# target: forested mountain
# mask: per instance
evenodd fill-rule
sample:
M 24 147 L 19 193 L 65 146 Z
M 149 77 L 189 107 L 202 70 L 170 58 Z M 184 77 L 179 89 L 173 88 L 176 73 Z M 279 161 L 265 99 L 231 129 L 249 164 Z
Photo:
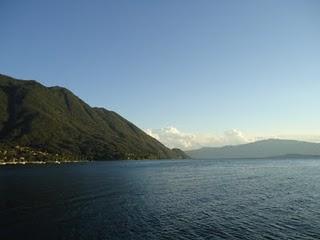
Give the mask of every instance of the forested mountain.
M 67 89 L 60 87 L 46 87 L 36 81 L 19 80 L 0 74 L 0 148 L 5 149 L 6 147 L 11 148 L 16 146 L 27 147 L 36 151 L 40 151 L 68 156 L 69 158 L 93 159 L 98 160 L 121 159 L 149 159 L 182 158 L 186 157 L 182 151 L 174 150 L 169 149 L 130 122 L 114 112 L 101 108 L 91 107 Z

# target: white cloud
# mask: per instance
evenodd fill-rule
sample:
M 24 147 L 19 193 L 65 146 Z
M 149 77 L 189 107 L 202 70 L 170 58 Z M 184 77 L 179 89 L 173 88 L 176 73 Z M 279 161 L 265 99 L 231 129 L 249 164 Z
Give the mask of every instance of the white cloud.
M 232 129 L 232 130 L 225 131 L 224 136 L 224 140 L 225 142 L 233 145 L 238 144 L 240 144 L 250 142 L 250 139 L 248 137 L 244 136 L 244 134 L 240 131 L 236 129 Z
M 159 135 L 155 133 L 155 131 L 150 130 L 152 129 L 146 129 L 145 132 L 152 137 L 160 141 L 160 139 Z
M 192 133 L 180 132 L 177 128 L 173 127 L 165 127 L 167 128 L 155 129 L 146 129 L 145 132 L 158 140 L 168 147 L 171 148 L 180 148 L 184 150 L 197 149 L 203 147 L 218 147 L 228 145 L 234 145 L 247 143 L 261 140 L 273 138 L 300 140 L 301 141 L 320 142 L 320 134 L 306 135 L 308 134 L 284 134 L 266 135 L 250 137 L 242 132 L 236 129 L 228 130 L 221 134 L 210 134 Z
M 220 135 L 211 134 L 189 133 L 185 133 L 180 131 L 174 127 L 165 127 L 167 128 L 155 129 L 146 129 L 145 132 L 151 136 L 155 138 L 170 148 L 180 148 L 185 150 L 190 149 L 194 149 L 208 146 L 208 147 L 229 145 L 233 145 L 246 143 L 252 141 L 247 137 L 240 131 L 235 129 L 227 131 Z

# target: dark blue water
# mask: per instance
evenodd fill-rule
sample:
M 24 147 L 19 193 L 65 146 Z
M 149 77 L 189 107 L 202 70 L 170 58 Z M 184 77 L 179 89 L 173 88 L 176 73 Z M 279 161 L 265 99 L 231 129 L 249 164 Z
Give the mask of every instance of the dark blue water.
M 320 239 L 320 160 L 208 160 L 123 161 L 57 165 L 5 166 L 0 168 L 0 240 L 26 239 L 64 239 L 68 240 L 91 239 L 271 239 Z

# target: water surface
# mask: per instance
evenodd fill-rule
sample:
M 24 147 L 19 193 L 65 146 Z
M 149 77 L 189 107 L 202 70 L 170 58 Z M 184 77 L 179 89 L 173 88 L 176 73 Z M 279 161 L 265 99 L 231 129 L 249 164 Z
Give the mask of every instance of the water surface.
M 0 167 L 0 239 L 63 239 L 70 240 L 93 239 L 245 239 L 320 239 L 320 160 L 284 160 L 176 160 L 142 161 L 121 161 L 49 165 L 7 166 Z

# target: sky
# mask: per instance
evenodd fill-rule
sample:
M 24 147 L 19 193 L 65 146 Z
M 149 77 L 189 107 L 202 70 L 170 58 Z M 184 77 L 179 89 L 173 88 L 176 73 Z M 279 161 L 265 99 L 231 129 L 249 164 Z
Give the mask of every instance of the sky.
M 316 0 L 270 0 L 266 1 L 248 0 L 153 0 L 112 0 L 54 0 L 0 0 L 0 73 L 23 79 L 34 79 L 48 86 L 57 85 L 67 87 L 92 106 L 100 106 L 117 112 L 168 146 L 187 149 L 205 146 L 236 144 L 272 137 L 291 138 L 312 141 L 320 141 L 320 1 Z

